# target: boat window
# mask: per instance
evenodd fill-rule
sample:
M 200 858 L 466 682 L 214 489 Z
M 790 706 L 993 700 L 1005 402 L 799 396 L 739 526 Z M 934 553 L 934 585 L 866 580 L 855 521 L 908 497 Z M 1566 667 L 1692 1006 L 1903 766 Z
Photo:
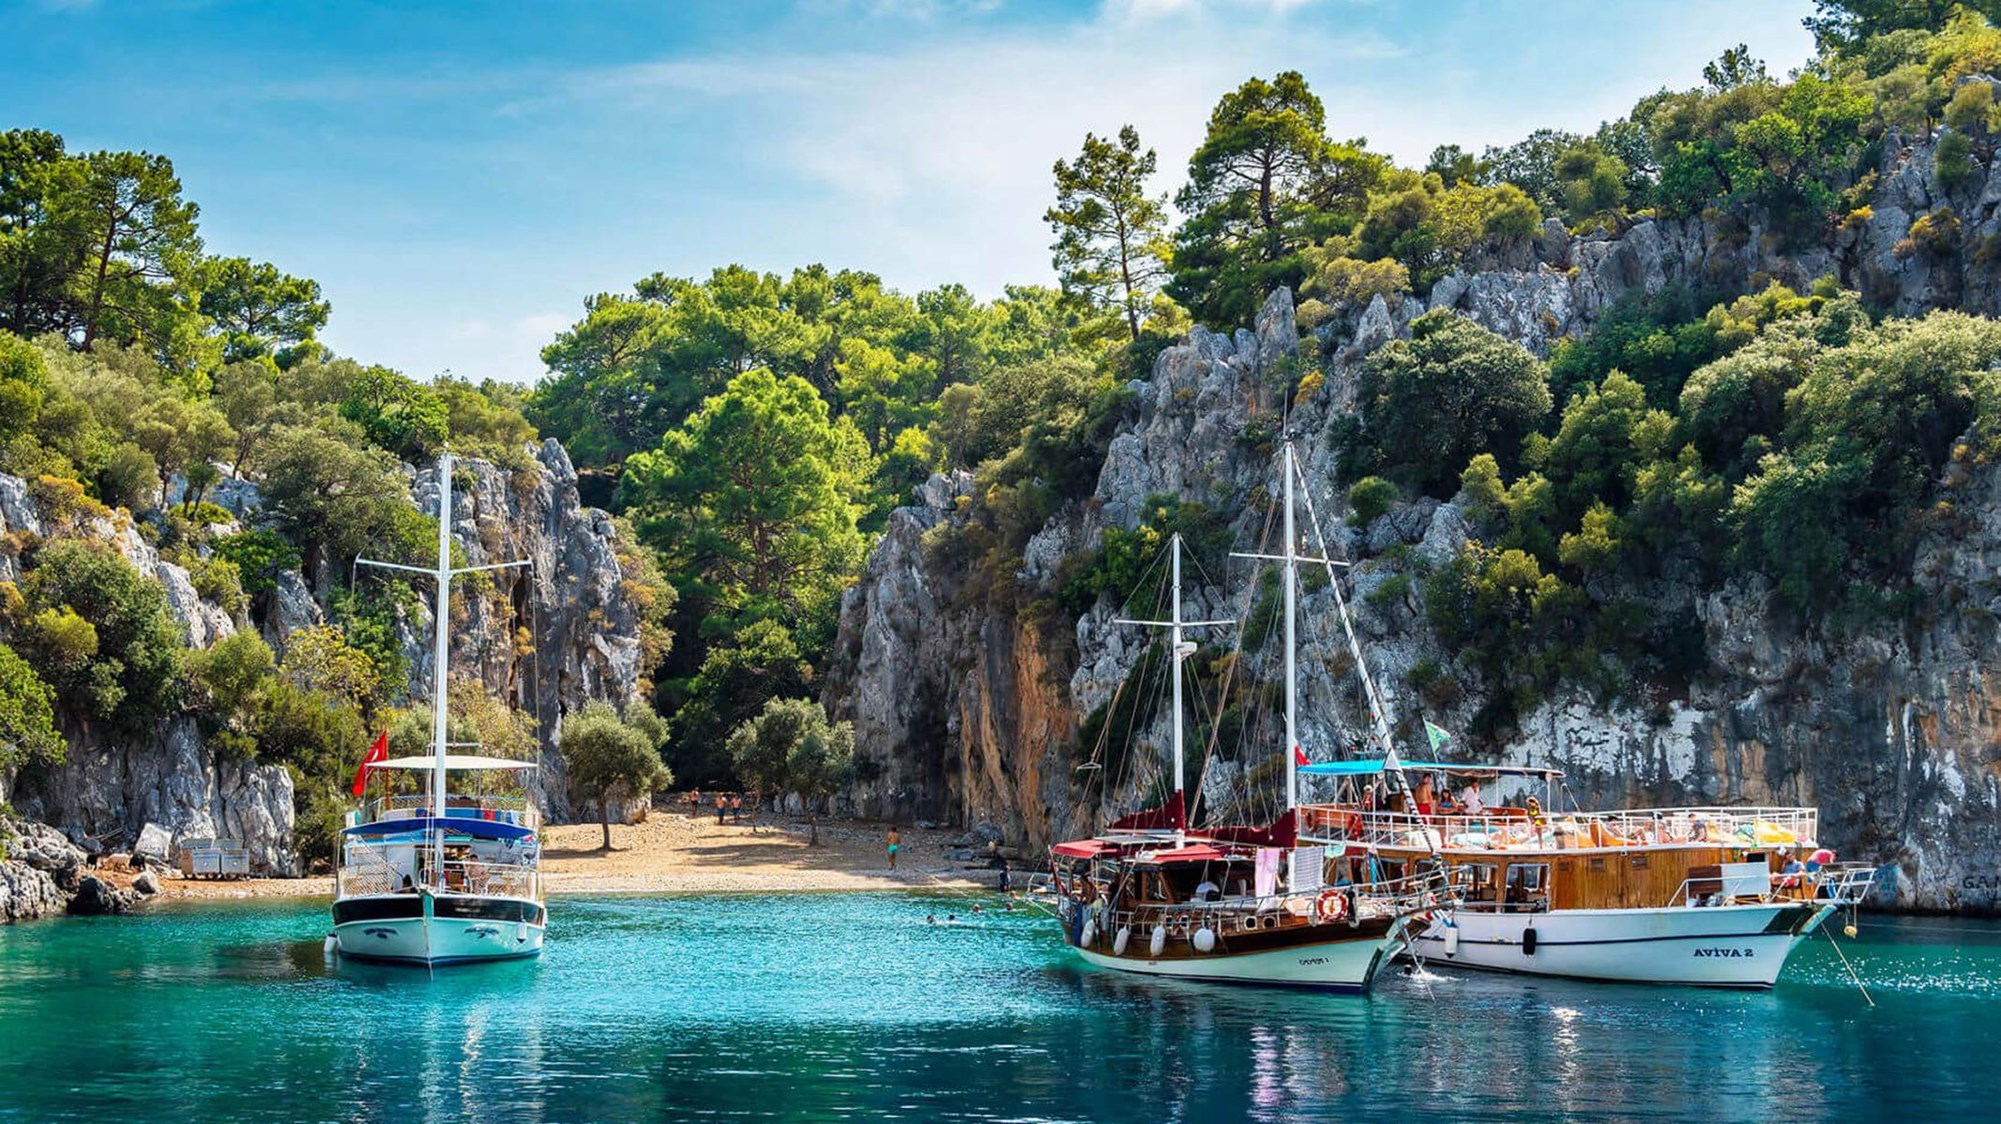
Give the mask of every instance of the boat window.
M 1476 863 L 1461 864 L 1460 869 L 1466 872 L 1468 880 L 1466 891 L 1466 901 L 1493 902 L 1498 898 L 1497 870 L 1494 864 Z
M 1515 863 L 1507 867 L 1506 886 L 1506 900 L 1513 907 L 1530 909 L 1547 907 L 1548 863 Z

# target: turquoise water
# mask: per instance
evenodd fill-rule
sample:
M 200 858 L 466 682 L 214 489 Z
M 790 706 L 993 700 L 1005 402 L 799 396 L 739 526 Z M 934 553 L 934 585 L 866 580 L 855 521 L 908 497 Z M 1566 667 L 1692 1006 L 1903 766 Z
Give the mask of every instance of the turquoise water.
M 1488 977 L 1391 978 L 1370 999 L 1151 981 L 1082 968 L 1033 914 L 988 914 L 964 928 L 926 927 L 926 912 L 964 911 L 964 898 L 880 895 L 557 898 L 548 948 L 541 960 L 437 971 L 325 964 L 323 902 L 174 905 L 124 919 L 71 919 L 0 928 L 0 1120 L 400 1121 L 837 1120 L 1188 1122 L 1346 1119 L 1913 1120 L 1936 1114 L 1990 1119 L 2001 1055 L 2001 924 L 1870 920 L 1850 953 L 1878 1001 L 1867 1007 L 1823 940 L 1800 952 L 1772 993 L 1713 993 Z

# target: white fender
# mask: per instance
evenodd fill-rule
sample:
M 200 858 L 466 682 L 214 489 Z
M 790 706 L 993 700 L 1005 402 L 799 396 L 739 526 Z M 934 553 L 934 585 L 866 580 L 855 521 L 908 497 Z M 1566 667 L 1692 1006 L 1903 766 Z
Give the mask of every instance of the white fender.
M 1199 929 L 1193 934 L 1192 941 L 1193 947 L 1200 953 L 1208 953 L 1213 951 L 1216 945 L 1216 934 L 1212 929 L 1205 926 Z
M 1449 957 L 1456 956 L 1459 943 L 1459 932 L 1456 926 L 1448 919 L 1444 922 L 1442 938 L 1445 954 Z
M 1165 925 L 1157 925 L 1152 932 L 1150 943 L 1150 954 L 1157 958 L 1164 952 L 1167 936 Z
M 1128 925 L 1120 928 L 1115 935 L 1113 946 L 1114 955 L 1123 955 L 1127 950 L 1131 935 L 1131 929 Z
M 1095 919 L 1087 919 L 1080 934 L 1079 943 L 1081 947 L 1089 947 L 1094 944 L 1097 934 L 1097 928 Z

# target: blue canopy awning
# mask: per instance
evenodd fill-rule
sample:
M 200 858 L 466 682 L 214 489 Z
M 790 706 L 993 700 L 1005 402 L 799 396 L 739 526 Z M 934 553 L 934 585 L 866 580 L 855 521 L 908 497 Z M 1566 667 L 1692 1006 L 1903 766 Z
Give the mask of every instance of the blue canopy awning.
M 468 816 L 449 816 L 439 819 L 424 814 L 361 824 L 344 829 L 344 833 L 350 835 L 397 835 L 413 832 L 425 832 L 435 827 L 442 828 L 448 832 L 486 839 L 524 839 L 533 835 L 532 829 L 519 825 Z
M 1463 773 L 1472 772 L 1518 775 L 1561 775 L 1561 771 L 1553 768 L 1522 765 L 1441 762 L 1401 760 L 1398 765 L 1405 771 L 1429 771 Z M 1372 775 L 1384 772 L 1385 764 L 1383 759 L 1374 759 L 1321 762 L 1302 766 L 1297 770 L 1300 775 L 1348 777 Z

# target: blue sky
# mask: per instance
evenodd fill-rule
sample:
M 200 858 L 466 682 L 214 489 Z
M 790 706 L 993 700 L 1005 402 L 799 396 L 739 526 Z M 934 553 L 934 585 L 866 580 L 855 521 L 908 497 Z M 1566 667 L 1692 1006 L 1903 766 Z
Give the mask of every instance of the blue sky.
M 730 261 L 777 271 L 816 261 L 871 270 L 909 291 L 956 279 L 989 296 L 1007 282 L 1048 282 L 1049 165 L 1073 153 L 1086 129 L 1108 134 L 1129 121 L 1161 152 L 1162 190 L 1175 188 L 1216 98 L 1249 76 L 1298 68 L 1327 103 L 1331 131 L 1419 163 L 1434 145 L 1507 143 L 1542 125 L 1588 130 L 1661 85 L 1695 85 L 1702 63 L 1742 40 L 1780 73 L 1808 57 L 1807 0 L 1613 2 L 1602 0 L 806 0 L 724 3 L 292 4 L 178 0 L 0 0 L 0 127 L 37 126 L 64 133 L 73 149 L 139 148 L 170 155 L 201 215 L 210 252 L 261 258 L 320 281 L 335 309 L 326 339 L 340 351 L 426 377 L 443 371 L 532 382 L 542 371 L 537 352 L 593 292 L 622 289 L 651 271 L 696 275 Z

